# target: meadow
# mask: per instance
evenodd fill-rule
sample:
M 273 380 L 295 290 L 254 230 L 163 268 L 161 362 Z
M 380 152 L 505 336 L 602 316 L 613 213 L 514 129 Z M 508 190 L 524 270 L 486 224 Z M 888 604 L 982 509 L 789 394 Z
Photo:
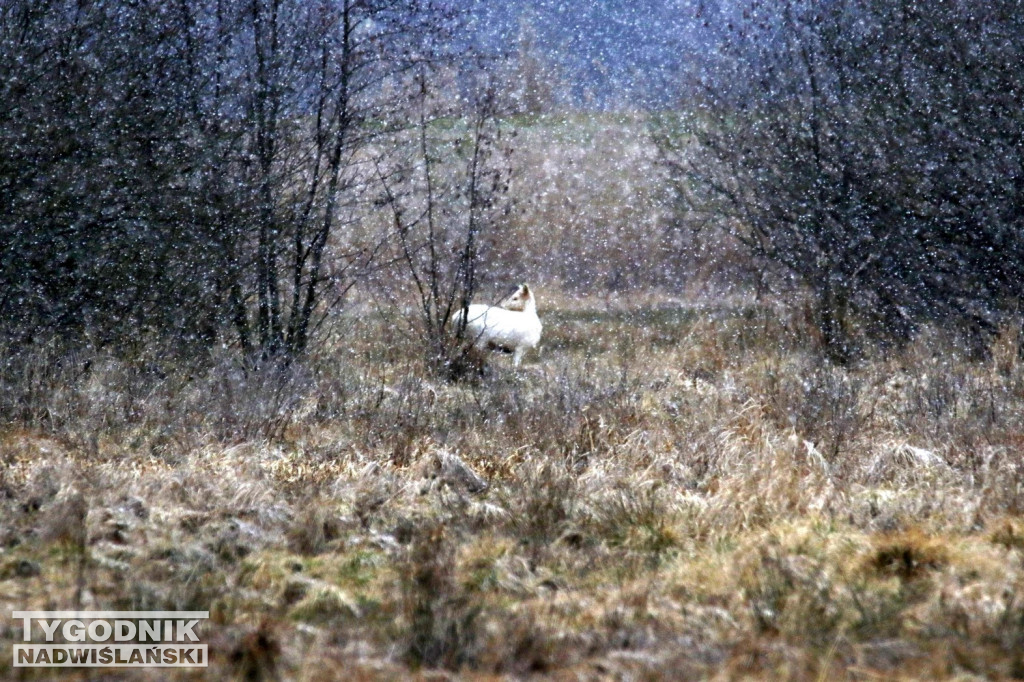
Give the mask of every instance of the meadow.
M 986 679 L 1024 676 L 1024 369 L 1009 333 L 986 362 L 970 362 L 937 330 L 906 347 L 840 369 L 823 361 L 811 326 L 790 307 L 743 297 L 677 299 L 665 295 L 582 297 L 538 289 L 545 339 L 517 372 L 507 357 L 495 357 L 485 377 L 449 384 L 427 371 L 413 337 L 358 299 L 331 325 L 327 339 L 305 362 L 244 373 L 229 353 L 187 373 L 175 355 L 144 348 L 131 358 L 40 349 L 0 397 L 13 420 L 0 431 L 0 601 L 4 609 L 209 610 L 210 669 L 176 676 L 249 679 L 521 679 Z M 12 669 L 11 648 L 21 627 L 3 629 L 0 676 L 49 680 L 46 669 Z M 125 679 L 165 678 L 167 670 L 121 672 Z

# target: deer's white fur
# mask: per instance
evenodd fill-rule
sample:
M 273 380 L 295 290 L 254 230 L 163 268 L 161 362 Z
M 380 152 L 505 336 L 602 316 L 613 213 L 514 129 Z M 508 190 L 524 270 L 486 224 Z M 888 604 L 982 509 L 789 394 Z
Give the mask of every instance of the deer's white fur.
M 536 301 L 528 285 L 522 283 L 512 295 L 503 301 L 500 307 L 478 304 L 469 305 L 466 317 L 466 337 L 477 350 L 505 350 L 513 353 L 513 365 L 518 367 L 526 351 L 537 346 L 541 338 L 542 326 L 536 311 Z M 463 310 L 459 309 L 452 317 L 452 322 L 456 327 L 462 323 Z

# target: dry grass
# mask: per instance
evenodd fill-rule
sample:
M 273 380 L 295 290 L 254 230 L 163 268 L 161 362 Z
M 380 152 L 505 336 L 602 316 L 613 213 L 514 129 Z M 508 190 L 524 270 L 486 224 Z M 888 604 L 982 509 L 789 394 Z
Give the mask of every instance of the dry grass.
M 437 679 L 445 672 L 472 679 L 548 675 L 560 678 L 871 679 L 1007 678 L 1024 676 L 1024 372 L 1008 345 L 985 364 L 968 364 L 936 337 L 891 357 L 844 370 L 823 364 L 803 327 L 770 307 L 745 304 L 688 305 L 653 298 L 640 304 L 543 298 L 544 351 L 517 374 L 499 357 L 490 375 L 475 383 L 447 384 L 426 374 L 409 339 L 385 346 L 373 316 L 339 318 L 335 338 L 304 366 L 246 374 L 226 357 L 186 376 L 174 357 L 65 357 L 53 351 L 8 367 L 1 405 L 7 424 L 0 435 L 0 597 L 4 608 L 209 609 L 210 678 Z M 10 645 L 19 632 L 8 627 L 0 654 L 0 675 L 12 675 Z

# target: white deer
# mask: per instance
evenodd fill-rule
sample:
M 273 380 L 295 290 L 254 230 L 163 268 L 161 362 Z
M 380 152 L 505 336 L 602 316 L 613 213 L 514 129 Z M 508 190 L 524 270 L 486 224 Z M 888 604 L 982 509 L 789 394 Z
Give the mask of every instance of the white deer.
M 466 336 L 477 351 L 500 350 L 513 353 L 513 365 L 518 368 L 526 351 L 537 346 L 541 338 L 542 326 L 536 311 L 536 300 L 527 284 L 521 284 L 516 291 L 498 306 L 478 304 L 469 305 L 466 311 Z M 463 309 L 454 312 L 451 323 L 457 328 L 462 323 Z

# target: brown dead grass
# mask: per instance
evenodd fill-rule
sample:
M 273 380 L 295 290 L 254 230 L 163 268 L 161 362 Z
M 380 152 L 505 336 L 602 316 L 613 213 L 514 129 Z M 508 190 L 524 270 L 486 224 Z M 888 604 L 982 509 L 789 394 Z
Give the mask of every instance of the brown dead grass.
M 4 608 L 209 609 L 210 677 L 333 679 L 461 678 L 820 679 L 1007 678 L 1024 675 L 1024 371 L 1012 353 L 999 350 L 989 364 L 968 364 L 935 340 L 845 370 L 824 364 L 800 326 L 766 305 L 587 300 L 542 296 L 545 348 L 518 374 L 500 357 L 482 381 L 448 384 L 426 373 L 410 340 L 384 349 L 375 317 L 339 319 L 336 339 L 306 365 L 278 375 L 247 376 L 224 358 L 185 378 L 170 364 L 155 375 L 124 359 L 98 358 L 83 373 L 32 373 L 37 384 L 4 404 L 12 419 L 0 435 L 0 598 Z M 0 675 L 12 675 L 9 645 L 17 630 L 6 629 L 0 655 Z

